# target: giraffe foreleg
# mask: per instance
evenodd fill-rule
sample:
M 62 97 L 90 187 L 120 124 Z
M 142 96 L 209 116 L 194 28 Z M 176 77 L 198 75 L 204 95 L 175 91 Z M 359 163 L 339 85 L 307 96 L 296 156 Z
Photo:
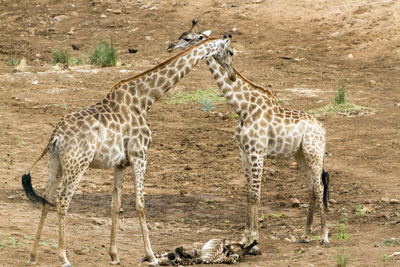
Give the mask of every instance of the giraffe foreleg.
M 57 155 L 51 153 L 49 154 L 48 169 L 48 179 L 45 193 L 43 197 L 51 202 L 53 199 L 60 181 L 62 174 L 60 163 Z M 40 240 L 46 217 L 50 208 L 49 205 L 42 204 L 40 221 L 38 227 L 33 246 L 30 256 L 29 264 L 38 264 L 38 247 Z
M 249 160 L 251 168 L 250 189 L 250 198 L 248 210 L 249 214 L 250 222 L 250 232 L 249 241 L 252 242 L 259 239 L 258 218 L 258 212 L 260 203 L 261 193 L 261 187 L 263 170 L 264 160 L 264 153 L 261 151 L 257 151 L 250 154 Z M 254 246 L 250 251 L 250 254 L 257 255 L 261 254 L 259 250 L 258 246 Z
M 110 265 L 119 265 L 120 261 L 118 256 L 116 244 L 116 237 L 117 231 L 118 215 L 120 210 L 121 204 L 121 196 L 123 181 L 123 177 L 125 168 L 121 167 L 114 167 L 114 185 L 111 206 L 112 225 L 111 232 L 110 245 L 109 254 L 111 258 Z
M 144 192 L 143 193 L 144 185 L 144 174 L 146 169 L 147 159 L 145 153 L 139 153 L 143 155 L 138 157 L 137 156 L 132 159 L 133 172 L 135 176 L 135 181 L 136 203 L 136 207 L 142 232 L 143 239 L 145 251 L 145 255 L 144 259 L 149 261 L 148 265 L 153 266 L 158 266 L 158 262 L 153 253 L 149 237 L 149 232 L 146 221 L 145 211 Z
M 246 222 L 245 229 L 243 234 L 241 243 L 247 245 L 249 242 L 249 237 L 251 234 L 250 228 L 251 226 L 250 211 L 251 201 L 250 203 L 251 195 L 250 185 L 251 173 L 251 169 L 247 154 L 243 149 L 242 146 L 238 146 L 240 147 L 240 151 L 241 159 L 244 171 L 244 173 L 246 180 L 246 206 L 247 204 L 246 213 Z

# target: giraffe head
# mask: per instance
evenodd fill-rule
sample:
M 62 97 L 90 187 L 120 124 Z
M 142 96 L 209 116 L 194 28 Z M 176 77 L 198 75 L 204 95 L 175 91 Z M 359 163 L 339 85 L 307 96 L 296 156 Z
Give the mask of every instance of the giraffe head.
M 192 21 L 192 25 L 189 31 L 183 32 L 177 40 L 169 44 L 167 51 L 172 52 L 176 50 L 183 50 L 191 47 L 200 43 L 209 37 L 211 33 L 210 30 L 202 32 L 196 32 L 197 19 Z M 236 73 L 232 65 L 232 59 L 233 53 L 230 44 L 230 39 L 225 35 L 223 36 L 224 41 L 220 45 L 224 47 L 217 54 L 213 55 L 214 59 L 227 71 L 229 77 L 232 81 L 236 81 Z
M 197 21 L 198 20 L 194 19 L 192 21 L 192 25 L 189 31 L 187 31 L 183 32 L 177 40 L 169 44 L 168 48 L 167 49 L 168 52 L 172 52 L 176 50 L 183 50 L 185 49 L 193 46 L 208 38 L 210 36 L 211 32 L 210 30 L 202 32 L 197 32 L 196 29 Z

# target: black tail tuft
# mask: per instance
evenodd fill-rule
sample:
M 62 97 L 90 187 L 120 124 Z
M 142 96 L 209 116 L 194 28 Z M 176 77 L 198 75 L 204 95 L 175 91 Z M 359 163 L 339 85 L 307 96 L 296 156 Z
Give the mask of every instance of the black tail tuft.
M 329 174 L 323 170 L 322 175 L 322 182 L 324 187 L 323 192 L 323 201 L 325 209 L 326 211 L 328 207 L 328 202 L 330 197 L 329 184 Z
M 31 201 L 35 202 L 39 202 L 43 204 L 47 204 L 51 206 L 53 206 L 55 205 L 49 202 L 44 198 L 40 196 L 37 195 L 32 186 L 30 173 L 29 173 L 22 175 L 22 185 L 25 192 L 27 196 Z

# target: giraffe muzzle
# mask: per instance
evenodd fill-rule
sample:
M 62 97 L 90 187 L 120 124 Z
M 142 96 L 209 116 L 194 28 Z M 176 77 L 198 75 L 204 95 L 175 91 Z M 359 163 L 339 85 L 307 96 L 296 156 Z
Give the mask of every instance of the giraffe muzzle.
M 236 82 L 236 73 L 234 69 L 231 65 L 225 65 L 225 68 L 227 72 L 229 79 L 234 82 L 235 80 Z

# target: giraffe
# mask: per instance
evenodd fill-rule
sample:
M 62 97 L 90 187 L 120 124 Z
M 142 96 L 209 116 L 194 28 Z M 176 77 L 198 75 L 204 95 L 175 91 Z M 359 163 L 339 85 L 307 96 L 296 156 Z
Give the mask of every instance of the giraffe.
M 241 242 L 247 244 L 251 241 L 259 239 L 257 215 L 260 203 L 260 194 L 264 162 L 265 158 L 287 158 L 294 157 L 304 177 L 309 197 L 309 204 L 305 232 L 298 242 L 309 242 L 314 209 L 317 200 L 321 213 L 321 244 L 328 244 L 328 229 L 326 225 L 325 212 L 328 208 L 329 190 L 329 174 L 323 169 L 326 138 L 326 131 L 320 122 L 310 115 L 302 111 L 292 110 L 281 106 L 270 90 L 254 84 L 247 79 L 234 68 L 237 79 L 233 81 L 229 80 L 227 72 L 220 68 L 212 56 L 206 59 L 207 65 L 228 103 L 240 117 L 240 122 L 236 130 L 235 134 L 240 150 L 240 155 L 246 179 L 247 204 L 245 229 Z M 208 39 L 211 31 L 197 32 L 195 28 L 197 21 L 193 19 L 191 29 L 183 34 L 168 46 L 168 51 L 181 50 L 197 44 L 201 40 Z M 252 254 L 260 254 L 259 247 L 253 247 Z
M 132 169 L 135 181 L 136 207 L 142 232 L 146 259 L 150 265 L 159 265 L 150 245 L 149 232 L 146 222 L 144 205 L 144 173 L 146 169 L 148 147 L 151 140 L 151 131 L 145 120 L 145 115 L 150 106 L 189 72 L 201 60 L 210 56 L 215 56 L 217 60 L 231 75 L 231 79 L 235 79 L 235 73 L 231 66 L 231 55 L 225 51 L 230 50 L 230 40 L 210 38 L 182 52 L 153 68 L 133 77 L 121 81 L 114 85 L 104 99 L 89 107 L 67 115 L 57 123 L 53 131 L 48 144 L 39 157 L 30 168 L 27 173 L 22 176 L 22 185 L 29 199 L 42 204 L 41 216 L 29 262 L 35 264 L 38 258 L 37 251 L 45 219 L 49 210 L 49 206 L 54 206 L 52 201 L 56 194 L 55 204 L 58 215 L 59 232 L 58 247 L 58 255 L 64 266 L 71 266 L 66 254 L 65 235 L 66 216 L 71 199 L 81 179 L 88 168 L 114 168 L 114 181 L 111 208 L 112 224 L 109 254 L 111 258 L 110 264 L 120 264 L 116 244 L 116 234 L 118 215 L 121 204 L 121 194 L 124 171 L 129 165 Z M 49 152 L 48 165 L 48 179 L 44 197 L 37 195 L 32 187 L 30 171 L 41 158 Z

